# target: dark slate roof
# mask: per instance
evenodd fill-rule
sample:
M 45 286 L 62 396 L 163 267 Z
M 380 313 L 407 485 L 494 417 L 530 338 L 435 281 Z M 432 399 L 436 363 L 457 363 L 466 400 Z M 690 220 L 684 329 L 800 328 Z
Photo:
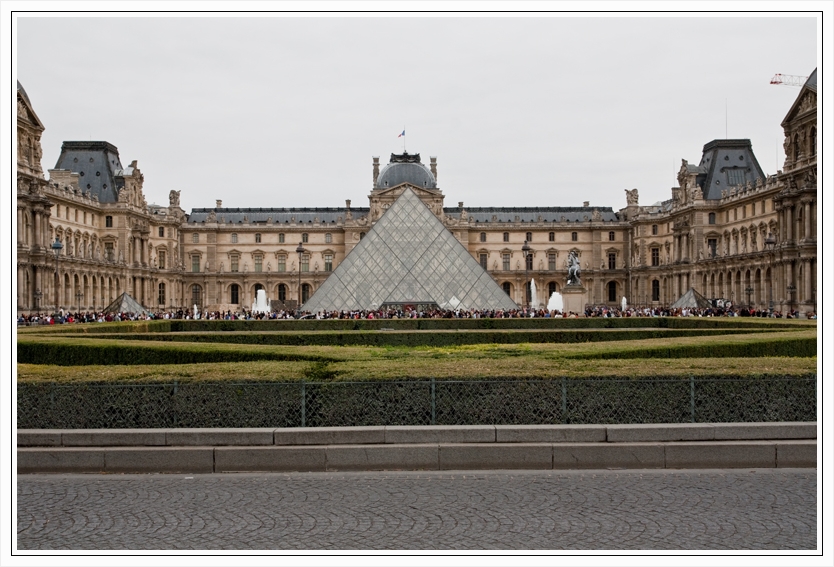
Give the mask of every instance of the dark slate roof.
M 498 222 L 583 222 L 593 219 L 594 211 L 599 211 L 602 220 L 609 222 L 620 220 L 617 214 L 609 207 L 522 207 L 518 208 L 504 207 L 464 208 L 471 221 L 479 223 Z M 461 209 L 457 207 L 444 209 L 446 215 L 459 216 Z
M 809 88 L 815 92 L 817 92 L 817 69 L 814 70 L 805 83 L 804 86 Z
M 132 168 L 124 169 L 121 164 L 117 148 L 108 142 L 100 141 L 80 142 L 65 141 L 62 146 L 60 155 L 56 164 L 55 169 L 69 170 L 80 174 L 79 187 L 83 193 L 90 193 L 96 196 L 100 202 L 116 202 L 118 198 L 118 192 L 124 185 L 123 175 L 132 175 Z
M 211 212 L 215 213 L 216 221 L 234 224 L 266 223 L 271 219 L 274 224 L 288 224 L 292 222 L 303 223 L 312 225 L 317 222 L 336 223 L 340 216 L 344 221 L 346 210 L 343 208 L 201 208 L 194 208 L 188 216 L 188 224 L 204 223 Z M 351 214 L 355 219 L 369 214 L 369 208 L 350 208 Z
M 696 177 L 696 182 L 703 191 L 705 199 L 720 199 L 722 191 L 739 184 L 740 179 L 744 185 L 748 182 L 756 183 L 757 179 L 765 180 L 766 176 L 759 165 L 753 152 L 751 143 L 749 139 L 727 139 L 723 140 L 714 140 L 706 144 L 703 149 L 703 154 L 699 166 L 704 171 Z
M 437 189 L 437 182 L 430 169 L 421 163 L 419 154 L 409 154 L 405 152 L 401 154 L 391 154 L 390 162 L 381 169 L 374 188 L 383 189 L 397 186 L 406 182 L 418 187 Z
M 17 81 L 17 91 L 21 94 L 23 98 L 30 107 L 32 106 L 31 102 L 25 90 L 19 81 Z

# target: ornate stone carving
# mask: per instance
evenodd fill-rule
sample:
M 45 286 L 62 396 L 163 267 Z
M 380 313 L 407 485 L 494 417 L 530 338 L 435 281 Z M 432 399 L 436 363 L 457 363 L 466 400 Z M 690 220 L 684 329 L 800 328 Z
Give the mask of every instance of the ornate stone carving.
M 626 197 L 627 201 L 627 205 L 638 205 L 639 197 L 638 189 L 625 189 Z

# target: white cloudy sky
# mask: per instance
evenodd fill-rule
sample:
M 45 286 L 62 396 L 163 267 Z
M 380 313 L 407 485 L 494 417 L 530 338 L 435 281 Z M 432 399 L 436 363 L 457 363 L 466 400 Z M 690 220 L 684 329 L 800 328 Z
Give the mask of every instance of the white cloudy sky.
M 148 201 L 166 205 L 169 190 L 181 190 L 184 209 L 213 206 L 218 198 L 228 207 L 342 207 L 345 199 L 366 207 L 372 179 L 371 158 L 403 150 L 398 134 L 405 127 L 407 151 L 438 157 L 438 180 L 448 206 L 579 206 L 584 201 L 617 209 L 625 206 L 624 188 L 639 188 L 641 205 L 670 198 L 681 158 L 698 163 L 703 145 L 716 138 L 750 138 L 764 172 L 774 174 L 783 159 L 781 123 L 799 89 L 768 84 L 773 74 L 809 75 L 818 63 L 817 20 L 806 15 L 713 17 L 670 15 L 666 17 L 304 17 L 18 17 L 15 71 L 47 129 L 42 138 L 45 170 L 55 166 L 63 140 L 107 140 L 119 148 L 123 164 L 138 159 Z

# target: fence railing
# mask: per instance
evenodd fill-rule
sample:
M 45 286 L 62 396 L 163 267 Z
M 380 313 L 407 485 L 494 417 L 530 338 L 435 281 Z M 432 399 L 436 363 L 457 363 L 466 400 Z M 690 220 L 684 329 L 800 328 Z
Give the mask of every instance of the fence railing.
M 92 384 L 21 383 L 17 387 L 17 428 L 103 428 L 294 427 L 386 425 L 569 424 L 816 421 L 816 374 L 798 377 L 735 378 L 707 377 L 632 379 L 590 378 L 455 380 L 444 379 L 338 382 L 239 382 L 234 383 Z

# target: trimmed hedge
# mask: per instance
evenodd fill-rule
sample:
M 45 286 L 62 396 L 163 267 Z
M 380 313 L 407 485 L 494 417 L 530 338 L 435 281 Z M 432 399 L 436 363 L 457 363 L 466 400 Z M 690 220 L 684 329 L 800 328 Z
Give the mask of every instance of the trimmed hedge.
M 19 340 L 17 351 L 19 363 L 40 364 L 51 364 L 63 366 L 94 365 L 148 365 L 171 364 L 191 364 L 215 362 L 236 362 L 265 360 L 280 361 L 299 361 L 330 362 L 334 359 L 317 355 L 305 355 L 257 350 L 209 347 L 201 345 L 137 345 L 105 343 L 98 343 L 94 341 L 72 342 L 60 340 Z
M 20 334 L 41 333 L 81 333 L 85 334 L 118 333 L 215 332 L 222 331 L 366 331 L 388 329 L 403 331 L 426 330 L 462 330 L 613 329 L 655 328 L 684 329 L 758 328 L 772 330 L 780 329 L 815 328 L 815 322 L 807 321 L 759 318 L 725 317 L 628 317 L 624 318 L 581 318 L 443 319 L 309 320 L 164 320 L 106 323 L 75 324 L 48 326 L 18 327 Z
M 107 339 L 173 342 L 249 344 L 258 345 L 289 346 L 337 346 L 444 347 L 477 344 L 560 343 L 579 343 L 707 336 L 772 332 L 772 329 L 747 329 L 726 328 L 722 329 L 671 329 L 597 330 L 593 329 L 555 330 L 454 331 L 432 332 L 392 331 L 328 332 L 276 333 L 250 332 L 221 333 L 117 334 L 107 335 Z

